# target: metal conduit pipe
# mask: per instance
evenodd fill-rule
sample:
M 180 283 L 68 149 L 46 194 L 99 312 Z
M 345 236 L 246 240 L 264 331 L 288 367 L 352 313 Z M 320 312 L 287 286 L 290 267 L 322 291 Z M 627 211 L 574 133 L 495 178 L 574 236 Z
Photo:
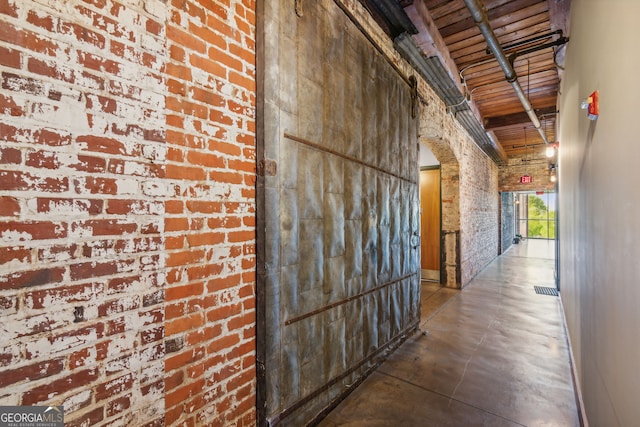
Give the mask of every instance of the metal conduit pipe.
M 489 48 L 494 55 L 505 75 L 506 79 L 512 86 L 515 92 L 534 126 L 542 138 L 545 144 L 549 143 L 545 133 L 541 126 L 540 121 L 532 107 L 530 102 L 523 90 L 517 79 L 517 75 L 497 39 L 484 12 L 484 8 L 479 0 L 463 0 L 471 15 L 485 39 Z

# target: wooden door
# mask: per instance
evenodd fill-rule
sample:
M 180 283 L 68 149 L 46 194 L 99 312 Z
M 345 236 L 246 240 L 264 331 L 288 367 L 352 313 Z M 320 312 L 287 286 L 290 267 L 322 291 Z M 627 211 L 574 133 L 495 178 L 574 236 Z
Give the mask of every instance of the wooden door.
M 439 281 L 440 263 L 440 244 L 441 222 L 440 168 L 420 170 L 420 194 L 421 216 L 421 261 L 422 277 L 425 279 Z

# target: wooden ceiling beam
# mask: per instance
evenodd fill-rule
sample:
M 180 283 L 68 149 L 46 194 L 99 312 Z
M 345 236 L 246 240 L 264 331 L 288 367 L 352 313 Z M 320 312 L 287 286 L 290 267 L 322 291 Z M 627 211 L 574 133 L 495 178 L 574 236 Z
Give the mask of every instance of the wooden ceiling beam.
M 528 137 L 537 133 L 537 131 L 532 124 L 519 125 L 514 125 L 511 127 L 502 128 L 498 129 L 494 129 L 493 132 L 498 136 L 501 141 L 505 141 L 518 140 L 523 139 L 523 128 L 525 131 Z M 543 120 L 543 127 L 546 126 L 545 132 L 549 133 L 554 131 L 555 120 Z
M 450 52 L 439 31 L 433 20 L 424 0 L 415 0 L 411 5 L 405 8 L 405 11 L 419 32 L 412 37 L 427 56 L 438 56 L 447 70 L 454 81 L 459 85 L 458 70 L 455 62 L 451 57 Z M 461 85 L 459 90 L 463 91 Z
M 457 86 L 461 93 L 464 93 L 464 89 L 461 84 L 456 63 L 451 57 L 450 52 L 439 31 L 426 5 L 425 0 L 414 0 L 412 4 L 405 8 L 405 11 L 415 26 L 418 30 L 418 34 L 412 36 L 422 51 L 428 56 L 437 56 L 453 81 Z M 480 121 L 482 116 L 474 102 L 470 102 L 469 106 Z
M 522 112 L 498 117 L 489 117 L 484 120 L 484 125 L 485 129 L 490 130 L 508 127 L 516 125 L 530 123 L 531 120 L 526 112 Z M 557 107 L 553 106 L 535 110 L 538 116 L 555 113 Z
M 503 104 L 496 106 L 495 103 L 489 102 L 478 106 L 487 118 L 496 117 L 500 117 L 518 113 L 522 113 L 523 109 L 518 99 L 515 96 L 514 98 L 504 102 Z M 556 93 L 530 99 L 534 110 L 536 110 L 547 107 L 555 106 L 557 99 Z
M 524 135 L 526 132 L 527 141 L 538 134 L 537 130 L 533 126 L 525 127 L 527 126 L 520 127 L 516 126 L 506 131 L 498 129 L 494 130 L 495 134 L 506 144 L 516 144 L 520 141 L 524 140 Z M 552 134 L 554 130 L 548 127 L 545 131 L 548 134 Z M 525 130 L 523 133 L 523 129 Z
M 562 30 L 565 36 L 569 36 L 569 25 L 570 21 L 569 19 L 571 0 L 547 0 L 548 4 L 550 19 L 550 25 L 552 31 Z
M 553 31 L 562 30 L 564 35 L 568 37 L 569 33 L 569 29 L 570 19 L 569 20 L 571 0 L 547 0 L 549 5 L 550 23 L 551 28 Z M 560 49 L 556 58 L 557 61 L 560 66 L 564 66 L 565 56 L 565 49 Z M 561 75 L 561 69 L 557 70 Z
M 538 138 L 539 141 L 543 142 L 538 132 L 527 133 L 527 139 L 524 138 L 524 134 L 521 128 L 519 135 L 507 135 L 509 136 L 499 135 L 495 131 L 496 137 L 500 142 L 505 150 L 519 149 L 525 146 L 529 146 L 531 142 Z M 545 134 L 549 140 L 555 140 L 555 136 L 553 132 L 547 131 Z M 491 130 L 486 132 L 492 132 Z
M 508 110 L 514 109 L 516 113 L 522 111 L 522 105 L 518 110 L 518 104 L 519 98 L 508 93 L 504 92 L 496 95 L 490 94 L 481 94 L 477 96 L 473 93 L 472 97 L 477 103 L 479 108 L 489 117 L 500 117 L 512 114 L 514 114 L 505 112 Z M 553 98 L 557 96 L 555 88 L 546 88 L 537 92 L 531 92 L 529 99 L 533 102 L 544 97 L 544 98 L 548 97 Z M 495 104 L 500 104 L 502 108 L 494 108 Z M 502 109 L 504 109 L 505 113 L 501 113 Z

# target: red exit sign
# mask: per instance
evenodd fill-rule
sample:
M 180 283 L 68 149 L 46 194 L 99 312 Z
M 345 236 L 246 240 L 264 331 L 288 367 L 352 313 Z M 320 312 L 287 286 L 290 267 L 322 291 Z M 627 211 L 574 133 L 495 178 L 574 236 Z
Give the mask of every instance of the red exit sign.
M 528 175 L 524 175 L 520 177 L 520 183 L 525 184 L 532 183 L 532 177 Z

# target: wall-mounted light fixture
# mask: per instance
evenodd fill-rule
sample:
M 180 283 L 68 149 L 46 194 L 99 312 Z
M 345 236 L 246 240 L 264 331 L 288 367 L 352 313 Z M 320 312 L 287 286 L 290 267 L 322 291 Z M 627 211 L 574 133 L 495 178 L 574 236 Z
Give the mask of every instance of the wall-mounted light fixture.
M 559 143 L 557 142 L 553 144 L 548 144 L 546 147 L 545 153 L 547 158 L 552 158 L 555 156 Z
M 548 158 L 552 158 L 555 154 L 555 147 L 554 147 L 550 145 L 546 147 L 546 157 Z
M 549 178 L 550 182 L 555 183 L 557 180 L 557 168 L 556 164 L 551 163 L 548 167 L 549 171 Z
M 552 158 L 555 156 L 556 152 L 556 148 L 555 144 L 551 144 L 547 146 L 546 149 L 545 153 L 547 158 Z

